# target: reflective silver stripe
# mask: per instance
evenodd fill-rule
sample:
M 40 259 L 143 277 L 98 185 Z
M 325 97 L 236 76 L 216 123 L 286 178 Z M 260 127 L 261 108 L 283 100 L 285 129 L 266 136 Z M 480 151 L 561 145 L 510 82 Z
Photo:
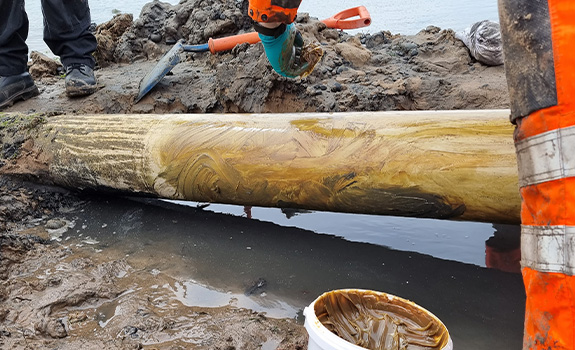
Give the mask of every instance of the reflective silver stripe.
M 522 187 L 562 178 L 575 176 L 575 127 L 569 127 L 548 132 L 531 137 L 516 143 L 516 150 L 519 169 L 519 186 Z
M 574 276 L 575 274 L 575 227 L 571 226 L 522 226 L 521 244 L 522 260 L 522 266 L 531 268 L 541 272 L 554 272 Z

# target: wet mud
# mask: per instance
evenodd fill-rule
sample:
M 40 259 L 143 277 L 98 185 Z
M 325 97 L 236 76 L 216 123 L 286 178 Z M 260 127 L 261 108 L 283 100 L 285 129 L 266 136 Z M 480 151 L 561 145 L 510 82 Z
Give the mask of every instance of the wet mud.
M 195 299 L 185 295 L 185 285 L 177 281 L 177 275 L 150 268 L 151 264 L 161 262 L 165 264 L 167 260 L 143 261 L 139 258 L 129 259 L 124 251 L 109 248 L 88 237 L 69 235 L 85 228 L 86 223 L 74 230 L 75 222 L 64 218 L 50 219 L 40 213 L 30 213 L 33 218 L 20 221 L 25 225 L 15 233 L 0 233 L 0 348 L 7 349 L 204 349 L 306 349 L 307 334 L 294 318 L 270 318 L 263 312 L 230 304 L 212 307 L 194 306 Z M 249 290 L 253 298 L 263 293 L 264 284 L 259 280 Z M 59 212 L 60 216 L 75 211 L 70 208 Z M 82 212 L 82 203 L 78 202 L 75 210 Z

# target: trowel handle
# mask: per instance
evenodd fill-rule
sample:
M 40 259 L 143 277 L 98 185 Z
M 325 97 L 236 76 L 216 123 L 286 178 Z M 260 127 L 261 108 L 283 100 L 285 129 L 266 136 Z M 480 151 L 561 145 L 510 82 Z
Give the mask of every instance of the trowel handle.
M 353 8 L 347 9 L 340 12 L 329 18 L 322 21 L 328 28 L 339 29 L 355 29 L 365 27 L 371 25 L 371 17 L 367 9 L 363 6 L 359 6 Z M 230 50 L 234 48 L 236 45 L 244 43 L 254 44 L 260 42 L 260 39 L 256 31 L 243 34 L 214 39 L 210 38 L 208 42 L 209 51 L 213 54 L 217 52 Z
M 363 6 L 360 6 L 348 9 L 347 9 L 340 12 L 329 18 L 322 21 L 324 23 L 330 28 L 339 29 L 356 29 L 368 26 L 371 24 L 371 17 L 367 9 Z
M 209 50 L 214 55 L 216 52 L 225 51 L 233 49 L 236 45 L 245 43 L 254 44 L 260 42 L 260 39 L 257 32 L 248 33 L 219 38 L 216 39 L 210 38 L 208 42 Z

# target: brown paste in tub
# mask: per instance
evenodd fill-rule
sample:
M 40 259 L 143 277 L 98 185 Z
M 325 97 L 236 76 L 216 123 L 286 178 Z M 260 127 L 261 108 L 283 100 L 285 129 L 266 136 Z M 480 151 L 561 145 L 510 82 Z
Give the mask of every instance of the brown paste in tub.
M 449 335 L 444 325 L 435 317 L 408 301 L 377 292 L 357 290 L 340 290 L 326 293 L 315 302 L 315 313 L 319 321 L 332 332 L 351 343 L 372 350 L 408 350 L 441 349 L 448 343 Z

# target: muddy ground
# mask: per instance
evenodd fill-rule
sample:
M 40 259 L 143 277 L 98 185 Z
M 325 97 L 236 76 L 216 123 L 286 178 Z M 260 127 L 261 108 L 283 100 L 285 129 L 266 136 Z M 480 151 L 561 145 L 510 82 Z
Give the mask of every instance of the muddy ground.
M 140 17 L 135 19 L 130 15 L 120 15 L 94 29 L 99 41 L 97 76 L 100 88 L 94 95 L 69 100 L 64 94 L 64 81 L 57 61 L 37 53 L 32 53 L 30 70 L 41 92 L 40 96 L 7 108 L 4 112 L 55 114 L 66 113 L 199 113 L 332 112 L 398 110 L 485 109 L 508 107 L 508 94 L 503 66 L 486 66 L 474 60 L 462 42 L 456 39 L 453 31 L 430 26 L 413 36 L 395 35 L 389 32 L 351 35 L 325 26 L 316 19 L 300 13 L 297 22 L 306 40 L 320 43 L 325 51 L 324 57 L 313 73 L 304 79 L 287 80 L 273 72 L 266 59 L 261 45 L 239 45 L 228 53 L 190 53 L 139 103 L 134 103 L 140 80 L 179 38 L 193 44 L 206 42 L 211 38 L 251 31 L 251 23 L 245 15 L 247 1 L 236 0 L 213 2 L 190 0 L 174 6 L 156 1 L 145 6 Z M 0 349 L 189 349 L 307 349 L 307 336 L 303 327 L 292 319 L 274 319 L 262 314 L 231 306 L 219 308 L 182 307 L 160 298 L 151 298 L 155 286 L 168 283 L 171 276 L 159 273 L 153 280 L 123 259 L 97 255 L 88 250 L 54 240 L 59 229 L 67 224 L 57 220 L 61 213 L 77 208 L 91 197 L 70 190 L 50 187 L 19 179 L 0 177 Z M 102 328 L 101 308 L 110 303 L 122 306 L 122 310 Z M 9 145 L 3 145 L 0 158 L 4 163 L 14 156 Z M 0 136 L 10 130 L 0 121 Z
M 124 252 L 113 248 L 94 249 L 94 242 L 78 233 L 82 227 L 72 231 L 76 223 L 64 219 L 65 214 L 82 208 L 92 197 L 88 195 L 0 176 L 1 201 L 0 207 L 0 349 L 192 349 L 307 349 L 307 336 L 304 327 L 293 318 L 270 318 L 264 313 L 236 306 L 208 307 L 187 305 L 175 296 L 175 292 L 170 286 L 179 286 L 178 278 L 172 273 L 148 268 L 151 261 L 134 258 L 129 262 Z M 265 298 L 262 281 L 247 281 L 244 292 L 246 298 Z M 161 261 L 164 266 L 172 257 L 160 253 L 155 263 Z

